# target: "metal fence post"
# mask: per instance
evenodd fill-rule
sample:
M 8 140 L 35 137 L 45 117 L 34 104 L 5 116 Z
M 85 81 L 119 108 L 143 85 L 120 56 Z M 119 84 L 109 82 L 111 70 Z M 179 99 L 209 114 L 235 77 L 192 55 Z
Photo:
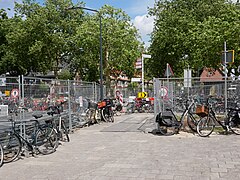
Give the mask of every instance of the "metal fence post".
M 93 94 L 94 92 L 94 101 L 98 101 L 97 98 L 97 93 L 96 82 L 93 83 L 94 89 Z
M 72 126 L 71 111 L 71 100 L 70 91 L 71 93 L 70 84 L 70 80 L 68 79 L 67 83 L 68 81 L 68 102 L 69 106 L 68 104 L 69 116 L 69 128 L 71 132 L 72 130 Z

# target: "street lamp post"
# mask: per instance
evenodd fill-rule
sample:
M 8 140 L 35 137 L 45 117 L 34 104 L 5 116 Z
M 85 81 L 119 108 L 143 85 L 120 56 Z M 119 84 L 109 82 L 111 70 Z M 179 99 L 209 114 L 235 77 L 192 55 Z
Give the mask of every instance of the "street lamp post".
M 102 52 L 102 21 L 100 12 L 97 10 L 89 8 L 78 6 L 76 7 L 71 7 L 66 10 L 68 10 L 81 9 L 90 11 L 95 12 L 97 12 L 99 14 L 100 30 L 100 35 L 99 39 L 100 47 L 100 100 L 103 100 L 103 67 Z

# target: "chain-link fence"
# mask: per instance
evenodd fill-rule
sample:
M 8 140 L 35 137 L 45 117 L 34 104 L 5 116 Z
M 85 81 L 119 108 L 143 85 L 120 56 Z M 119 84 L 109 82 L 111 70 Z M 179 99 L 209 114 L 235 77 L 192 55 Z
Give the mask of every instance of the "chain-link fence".
M 80 101 L 86 98 L 96 102 L 100 97 L 100 87 L 97 83 L 93 82 L 74 81 L 66 80 L 49 79 L 43 78 L 37 78 L 20 76 L 18 77 L 4 77 L 0 78 L 0 118 L 5 121 L 10 111 L 22 106 L 28 109 L 26 113 L 16 118 L 21 119 L 33 118 L 31 116 L 32 112 L 38 112 L 47 111 L 50 106 L 58 104 L 64 101 L 64 110 L 68 117 L 66 119 L 69 127 L 71 130 L 73 126 L 72 119 L 72 114 L 83 105 Z
M 188 78 L 190 79 L 178 78 L 163 78 L 159 79 L 155 78 L 154 81 L 154 92 L 155 104 L 154 102 L 155 110 L 155 115 L 158 113 L 166 110 L 166 108 L 170 108 L 177 112 L 182 112 L 186 106 L 184 104 L 186 99 L 193 99 L 197 103 L 204 103 L 207 97 L 211 96 L 212 103 L 217 113 L 224 113 L 227 107 L 228 107 L 235 103 L 238 98 L 240 90 L 240 81 L 238 80 L 233 81 L 228 78 L 219 79 L 210 78 L 212 79 Z
M 43 112 L 48 110 L 49 106 L 55 105 L 59 103 L 64 102 L 64 110 L 68 116 L 67 121 L 70 129 L 74 126 L 75 114 L 79 114 L 87 105 L 85 99 L 91 100 L 95 102 L 100 101 L 100 85 L 94 82 L 75 81 L 71 80 L 65 80 L 42 78 L 20 76 L 18 77 L 0 77 L 0 117 L 4 118 L 8 115 L 9 111 L 20 106 L 27 108 L 31 113 L 25 113 L 22 118 L 25 119 L 31 117 L 32 112 Z M 116 98 L 116 91 L 120 91 L 124 99 L 127 103 L 129 97 L 138 97 L 138 93 L 142 91 L 140 87 L 130 87 L 119 87 L 111 88 L 107 90 L 106 87 L 103 87 L 104 97 L 112 98 Z M 148 97 L 153 97 L 153 86 L 151 85 L 145 87 L 145 91 Z

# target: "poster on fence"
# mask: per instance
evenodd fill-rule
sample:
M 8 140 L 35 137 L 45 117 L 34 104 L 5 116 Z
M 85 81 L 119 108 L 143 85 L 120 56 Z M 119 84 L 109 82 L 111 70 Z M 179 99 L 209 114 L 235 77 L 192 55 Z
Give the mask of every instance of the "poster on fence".
M 191 69 L 184 69 L 184 87 L 192 87 L 191 79 L 192 77 L 192 73 Z
M 8 116 L 8 105 L 0 105 L 0 117 L 7 116 Z
M 0 86 L 6 86 L 6 78 L 0 78 Z

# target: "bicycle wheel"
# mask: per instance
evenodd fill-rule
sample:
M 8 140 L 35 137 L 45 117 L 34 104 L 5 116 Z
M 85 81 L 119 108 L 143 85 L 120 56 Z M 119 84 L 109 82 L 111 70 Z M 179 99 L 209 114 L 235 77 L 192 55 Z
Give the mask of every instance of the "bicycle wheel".
M 96 123 L 99 124 L 100 124 L 101 120 L 101 115 L 99 110 L 95 110 L 95 118 L 94 118 Z
M 20 139 L 17 135 L 13 133 L 9 133 L 6 137 L 2 137 L 4 138 L 2 141 L 3 150 L 4 154 L 4 158 L 3 159 L 4 163 L 8 163 L 13 161 L 18 158 L 18 157 L 20 153 L 22 148 L 22 144 Z
M 66 127 L 65 123 L 62 119 L 61 124 L 62 128 L 61 131 L 61 139 L 59 140 L 66 142 L 66 141 L 69 142 L 70 140 L 68 130 Z
M 188 126 L 193 132 L 197 132 L 197 128 L 198 120 L 196 119 L 191 115 L 187 117 L 187 122 Z
M 114 118 L 113 115 L 114 115 L 112 110 L 108 108 L 103 108 L 101 112 L 102 113 L 102 117 L 105 122 L 114 122 Z
M 2 166 L 4 157 L 3 147 L 1 143 L 0 144 L 0 168 Z
M 90 109 L 87 109 L 86 112 L 85 119 L 85 123 L 89 126 L 91 124 L 92 120 L 91 117 L 92 119 L 92 113 Z
M 234 133 L 237 135 L 240 135 L 240 122 L 238 122 L 235 118 L 231 117 L 229 119 L 228 126 L 229 124 L 229 129 Z
M 108 122 L 107 110 L 108 109 L 105 108 L 101 109 L 101 113 L 102 119 L 106 122 Z
M 197 134 L 198 132 L 199 136 L 204 137 L 206 137 L 210 135 L 213 131 L 215 127 L 215 123 L 213 118 L 209 116 L 205 116 L 207 117 L 202 117 L 199 121 L 197 125 Z
M 159 122 L 157 123 L 158 127 L 158 131 L 159 131 L 161 135 L 167 136 L 174 135 L 176 132 L 176 127 L 174 126 L 167 126 L 162 124 L 162 123 Z
M 48 126 L 44 127 L 43 127 L 37 131 L 35 139 L 35 144 L 38 151 L 42 154 L 47 155 L 52 153 L 55 152 L 56 149 L 58 145 L 58 138 L 56 130 Z

